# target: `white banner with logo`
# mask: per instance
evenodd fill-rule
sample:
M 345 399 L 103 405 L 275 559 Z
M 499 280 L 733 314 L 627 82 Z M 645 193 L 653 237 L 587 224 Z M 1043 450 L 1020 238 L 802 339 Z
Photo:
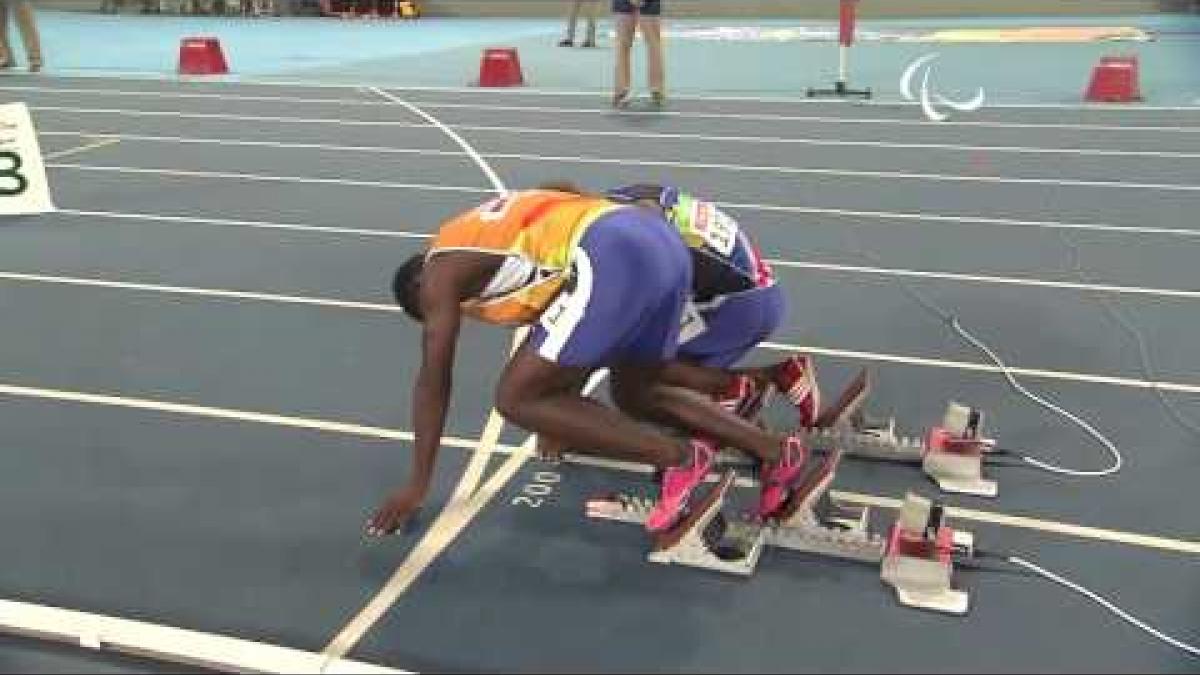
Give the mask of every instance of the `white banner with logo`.
M 23 103 L 0 104 L 0 215 L 34 214 L 55 211 L 51 198 L 45 169 L 34 125 L 27 106 Z

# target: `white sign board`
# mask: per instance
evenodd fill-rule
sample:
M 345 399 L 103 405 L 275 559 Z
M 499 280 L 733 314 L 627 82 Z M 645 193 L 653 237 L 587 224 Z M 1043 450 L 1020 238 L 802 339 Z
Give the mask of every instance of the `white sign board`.
M 26 105 L 22 103 L 0 105 L 0 215 L 30 214 L 50 212 L 56 210 L 51 201 L 45 169 L 32 119 Z

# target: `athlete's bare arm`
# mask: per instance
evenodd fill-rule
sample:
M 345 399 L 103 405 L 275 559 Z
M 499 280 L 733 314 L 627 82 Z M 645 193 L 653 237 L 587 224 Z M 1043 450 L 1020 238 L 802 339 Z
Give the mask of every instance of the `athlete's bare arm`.
M 424 317 L 422 341 L 422 360 L 413 395 L 413 419 L 415 435 L 413 468 L 408 483 L 389 498 L 369 522 L 367 533 L 372 536 L 391 534 L 418 509 L 427 495 L 433 476 L 436 457 L 444 430 L 451 395 L 454 358 L 462 318 L 461 305 L 463 300 L 478 295 L 501 263 L 499 256 L 469 252 L 444 252 L 436 255 L 427 263 L 422 276 L 420 303 Z

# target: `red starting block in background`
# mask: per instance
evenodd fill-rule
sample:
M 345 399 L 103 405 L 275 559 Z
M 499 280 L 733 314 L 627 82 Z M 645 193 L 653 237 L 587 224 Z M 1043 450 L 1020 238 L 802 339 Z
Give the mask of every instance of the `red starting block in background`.
M 490 48 L 485 50 L 481 61 L 479 83 L 479 87 L 508 87 L 524 85 L 524 80 L 517 50 L 513 48 Z
M 181 41 L 179 60 L 179 73 L 189 75 L 205 75 L 228 74 L 228 66 L 219 39 L 214 37 L 188 37 Z
M 1137 56 L 1104 56 L 1094 69 L 1085 96 L 1087 102 L 1130 102 L 1142 100 L 1139 79 L 1139 64 Z

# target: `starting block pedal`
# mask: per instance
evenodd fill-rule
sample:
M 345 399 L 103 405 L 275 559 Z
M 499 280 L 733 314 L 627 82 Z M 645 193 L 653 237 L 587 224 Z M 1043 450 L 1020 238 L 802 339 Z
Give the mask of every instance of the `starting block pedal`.
M 921 465 L 924 472 L 945 492 L 994 497 L 998 494 L 998 483 L 983 477 L 984 456 L 995 446 L 995 441 L 981 436 L 983 413 L 977 409 L 954 402 L 949 403 L 941 425 L 930 430 L 926 438 L 900 436 L 894 417 L 882 420 L 869 418 L 863 411 L 871 386 L 869 374 L 865 368 L 848 386 L 834 405 L 819 416 L 817 426 L 809 432 L 810 449 L 828 452 L 838 447 L 851 456 Z
M 910 493 L 887 539 L 869 530 L 869 507 L 837 501 L 827 494 L 844 453 L 835 450 L 814 466 L 798 484 L 778 518 L 766 523 L 727 519 L 722 512 L 724 501 L 735 480 L 735 472 L 726 470 L 719 482 L 676 528 L 655 537 L 648 560 L 655 563 L 685 565 L 747 577 L 752 575 L 766 546 L 770 546 L 881 566 L 881 579 L 896 590 L 898 601 L 906 606 L 955 614 L 967 612 L 968 594 L 950 587 L 954 558 L 974 554 L 971 535 L 945 527 L 942 507 Z M 616 494 L 587 501 L 587 517 L 643 525 L 655 502 Z
M 678 525 L 653 537 L 653 547 L 647 557 L 648 561 L 661 564 L 676 564 L 696 567 L 748 577 L 752 575 L 760 557 L 764 542 L 764 534 L 760 528 L 749 527 L 747 523 L 728 520 L 722 512 L 725 498 L 736 478 L 736 473 L 729 469 L 709 492 Z M 587 501 L 587 514 L 589 518 L 613 520 L 643 525 L 656 503 L 652 500 L 632 498 L 620 494 Z

